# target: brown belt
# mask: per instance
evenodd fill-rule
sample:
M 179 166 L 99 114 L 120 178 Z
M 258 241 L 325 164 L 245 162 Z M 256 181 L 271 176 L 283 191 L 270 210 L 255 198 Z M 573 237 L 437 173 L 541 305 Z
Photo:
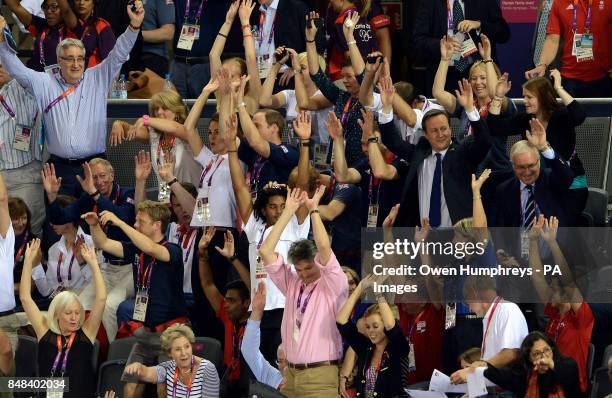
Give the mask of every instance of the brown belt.
M 311 363 L 301 364 L 295 364 L 288 362 L 288 366 L 293 369 L 300 370 L 302 370 L 324 366 L 328 366 L 339 365 L 339 361 L 337 360 L 332 360 L 330 361 L 324 361 Z

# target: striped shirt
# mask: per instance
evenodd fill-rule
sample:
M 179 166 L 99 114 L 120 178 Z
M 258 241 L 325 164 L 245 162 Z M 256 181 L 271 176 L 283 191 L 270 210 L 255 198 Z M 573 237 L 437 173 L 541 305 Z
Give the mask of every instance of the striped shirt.
M 206 359 L 199 358 L 200 364 L 196 371 L 190 392 L 187 396 L 187 386 L 178 380 L 176 388 L 176 398 L 219 398 L 219 379 L 217 371 L 214 365 Z M 162 363 L 156 366 L 157 376 L 157 384 L 165 383 L 167 387 L 166 393 L 168 397 L 173 397 L 174 383 L 174 376 L 176 368 L 176 364 L 174 360 L 170 360 Z
M 36 125 L 32 132 L 30 144 L 30 151 L 26 152 L 14 149 L 12 145 L 15 137 L 16 124 L 34 127 L 37 110 L 36 102 L 17 81 L 13 79 L 7 83 L 0 89 L 0 93 L 9 107 L 16 116 L 14 120 L 4 106 L 0 106 L 0 141 L 5 142 L 4 146 L 0 150 L 0 170 L 6 170 L 15 169 L 26 165 L 30 163 L 34 160 L 42 161 L 42 155 L 39 144 L 40 126 Z
M 75 91 L 56 104 L 43 118 L 48 152 L 59 157 L 76 159 L 104 153 L 106 149 L 107 95 L 111 84 L 124 62 L 128 60 L 130 52 L 139 34 L 128 28 L 118 39 L 116 45 L 105 60 L 95 67 L 86 69 L 82 79 Z M 59 76 L 53 77 L 46 73 L 34 71 L 24 66 L 14 53 L 10 51 L 5 40 L 0 45 L 0 58 L 7 71 L 34 96 L 39 110 L 43 110 L 57 98 L 72 86 Z

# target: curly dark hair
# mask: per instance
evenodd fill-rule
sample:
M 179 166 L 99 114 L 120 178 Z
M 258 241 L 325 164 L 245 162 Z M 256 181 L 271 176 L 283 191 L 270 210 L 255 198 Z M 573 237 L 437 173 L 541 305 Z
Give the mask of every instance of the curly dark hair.
M 558 363 L 561 358 L 561 355 L 555 342 L 547 335 L 539 331 L 534 331 L 527 335 L 521 344 L 518 360 L 514 363 L 514 371 L 528 379 L 533 367 L 533 363 L 531 359 L 531 351 L 535 342 L 541 340 L 551 347 L 554 362 Z M 556 383 L 555 379 L 552 377 L 543 377 L 541 387 L 548 391 L 554 391 Z
M 265 216 L 263 212 L 264 209 L 267 205 L 270 198 L 274 196 L 281 196 L 286 199 L 287 193 L 287 186 L 280 186 L 278 187 L 268 188 L 264 188 L 259 190 L 255 201 L 253 205 L 253 209 L 254 213 L 256 219 L 265 221 Z

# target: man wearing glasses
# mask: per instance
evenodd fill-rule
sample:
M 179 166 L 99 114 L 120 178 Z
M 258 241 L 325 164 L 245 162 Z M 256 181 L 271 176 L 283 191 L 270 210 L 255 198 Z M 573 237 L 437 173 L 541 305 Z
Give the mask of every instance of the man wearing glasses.
M 119 38 L 114 48 L 106 59 L 95 67 L 85 70 L 85 50 L 80 40 L 68 38 L 59 43 L 56 50 L 61 73 L 54 75 L 34 71 L 25 67 L 10 48 L 5 39 L 5 32 L 6 21 L 0 16 L 0 28 L 3 32 L 0 36 L 0 60 L 7 70 L 35 99 L 40 110 L 44 129 L 44 136 L 50 156 L 49 162 L 54 164 L 57 176 L 62 178 L 62 189 L 60 193 L 78 197 L 82 189 L 75 176 L 80 173 L 82 164 L 96 157 L 105 158 L 107 109 L 106 99 L 109 88 L 124 62 L 129 58 L 129 54 L 137 38 L 144 16 L 144 11 L 141 1 L 137 0 L 133 7 L 128 7 L 127 12 L 130 18 L 130 26 Z

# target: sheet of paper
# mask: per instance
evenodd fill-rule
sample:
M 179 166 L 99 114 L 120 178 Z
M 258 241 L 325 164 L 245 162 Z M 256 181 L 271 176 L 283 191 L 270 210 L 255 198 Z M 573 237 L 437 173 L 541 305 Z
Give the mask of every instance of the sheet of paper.
M 450 382 L 450 377 L 445 374 L 439 370 L 435 369 L 432 374 L 430 382 L 429 391 L 439 392 L 446 393 L 467 393 L 467 384 L 461 384 L 455 385 Z
M 485 383 L 485 378 L 483 374 L 484 368 L 477 368 L 475 372 L 471 373 L 468 373 L 467 378 L 468 394 L 469 398 L 474 398 L 482 396 L 487 394 L 487 391 Z
M 445 398 L 448 396 L 447 395 L 443 393 L 437 392 L 418 390 L 414 390 L 406 389 L 406 391 L 409 395 L 412 398 Z

